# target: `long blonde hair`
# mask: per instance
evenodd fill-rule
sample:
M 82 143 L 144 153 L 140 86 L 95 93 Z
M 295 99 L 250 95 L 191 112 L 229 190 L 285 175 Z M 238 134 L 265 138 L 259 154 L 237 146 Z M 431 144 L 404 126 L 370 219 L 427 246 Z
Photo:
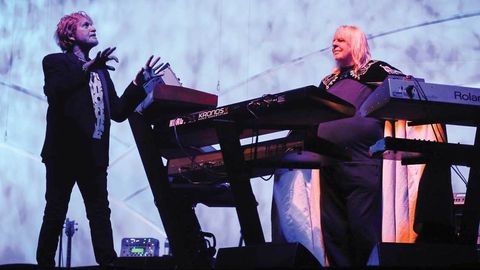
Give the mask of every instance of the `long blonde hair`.
M 371 60 L 371 56 L 366 36 L 364 32 L 359 28 L 355 26 L 343 25 L 338 27 L 334 35 L 334 39 L 338 37 L 343 39 L 350 45 L 352 54 L 353 62 L 353 72 L 357 75 L 360 68 L 361 68 Z M 340 67 L 338 66 L 334 69 L 333 73 L 338 74 L 340 73 Z

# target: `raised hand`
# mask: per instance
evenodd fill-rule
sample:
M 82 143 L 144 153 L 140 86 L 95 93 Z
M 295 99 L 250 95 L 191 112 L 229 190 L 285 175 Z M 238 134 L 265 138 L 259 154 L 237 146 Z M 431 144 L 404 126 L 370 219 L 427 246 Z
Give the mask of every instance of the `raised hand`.
M 111 54 L 115 51 L 116 47 L 111 48 L 109 47 L 104 50 L 100 52 L 100 50 L 94 58 L 87 62 L 83 65 L 83 69 L 87 71 L 91 71 L 97 69 L 101 69 L 106 68 L 106 69 L 114 71 L 115 69 L 113 66 L 107 65 L 107 62 L 113 60 L 117 62 L 118 63 L 119 61 L 117 57 Z
M 140 71 L 137 74 L 134 81 L 136 85 L 143 85 L 155 77 L 161 76 L 162 74 L 162 68 L 164 65 L 164 63 L 157 64 L 161 58 L 162 57 L 158 57 L 153 60 L 155 56 L 151 55 L 148 59 L 144 67 L 142 67 Z

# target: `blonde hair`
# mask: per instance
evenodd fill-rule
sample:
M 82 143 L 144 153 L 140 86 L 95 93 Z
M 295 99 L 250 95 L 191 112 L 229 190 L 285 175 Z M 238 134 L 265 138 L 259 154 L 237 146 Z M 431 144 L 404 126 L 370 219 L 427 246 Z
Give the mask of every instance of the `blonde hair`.
M 359 28 L 355 26 L 343 25 L 338 27 L 334 35 L 334 39 L 338 37 L 343 39 L 350 45 L 351 49 L 352 56 L 353 62 L 353 72 L 357 75 L 360 68 L 361 68 L 371 60 L 371 56 L 366 36 L 364 32 Z M 333 73 L 338 74 L 340 73 L 340 67 L 338 66 L 334 69 Z
M 67 15 L 63 16 L 58 23 L 57 26 L 54 37 L 56 42 L 61 49 L 65 52 L 71 51 L 73 47 L 73 41 L 69 38 L 74 35 L 76 31 L 78 22 L 82 17 L 87 19 L 88 21 L 92 22 L 92 19 L 84 11 L 80 11 Z

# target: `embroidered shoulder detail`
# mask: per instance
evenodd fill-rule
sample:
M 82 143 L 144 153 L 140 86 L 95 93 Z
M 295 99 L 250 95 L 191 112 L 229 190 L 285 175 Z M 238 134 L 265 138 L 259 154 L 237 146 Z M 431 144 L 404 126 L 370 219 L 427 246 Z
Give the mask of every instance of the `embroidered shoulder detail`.
M 357 73 L 359 74 L 355 77 L 358 79 L 359 79 L 361 75 L 362 76 L 366 74 L 372 65 L 373 65 L 379 62 L 378 60 L 370 60 L 367 64 L 360 68 Z
M 327 89 L 334 84 L 334 83 L 338 78 L 339 77 L 335 74 L 331 74 L 327 76 L 322 80 L 322 82 L 325 86 L 326 90 Z
M 349 73 L 350 76 L 357 80 L 361 79 L 360 78 L 360 75 L 357 75 L 352 69 Z
M 387 65 L 380 65 L 382 64 L 378 65 L 385 70 L 388 74 L 395 75 L 403 75 L 403 73 L 402 72 L 391 67 Z

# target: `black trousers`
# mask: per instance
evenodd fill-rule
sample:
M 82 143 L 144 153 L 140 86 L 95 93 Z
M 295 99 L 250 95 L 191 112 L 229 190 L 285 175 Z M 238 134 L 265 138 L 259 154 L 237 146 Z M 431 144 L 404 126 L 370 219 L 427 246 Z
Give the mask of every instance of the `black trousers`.
M 105 265 L 111 263 L 117 256 L 114 249 L 107 189 L 107 175 L 106 168 L 93 168 L 79 161 L 51 160 L 45 161 L 46 169 L 46 192 L 45 196 L 46 202 L 43 219 L 38 241 L 37 252 L 37 261 L 39 265 L 48 266 L 54 266 L 55 262 L 55 255 L 59 238 L 66 216 L 72 190 L 75 183 L 77 183 L 84 202 L 89 222 L 92 242 L 96 261 L 101 265 Z
M 450 170 L 451 164 L 437 160 L 430 160 L 426 165 L 418 187 L 418 194 L 415 213 L 414 230 L 418 234 L 416 242 L 437 243 L 454 243 L 456 239 L 455 233 L 453 191 L 451 179 L 451 174 Z
M 321 168 L 321 220 L 326 254 L 331 266 L 341 267 L 356 266 L 365 266 L 372 249 L 376 243 L 381 241 L 382 205 L 382 183 L 381 179 L 382 171 L 382 162 L 378 161 L 360 162 L 345 162 Z

